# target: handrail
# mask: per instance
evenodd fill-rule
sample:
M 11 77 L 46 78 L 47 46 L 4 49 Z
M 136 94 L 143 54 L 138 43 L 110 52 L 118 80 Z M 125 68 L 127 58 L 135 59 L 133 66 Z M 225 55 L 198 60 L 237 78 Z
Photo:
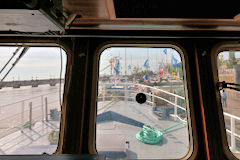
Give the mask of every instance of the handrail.
M 180 96 L 176 94 L 165 91 L 161 89 L 156 88 L 149 86 L 141 84 L 137 84 L 137 85 L 142 86 L 156 90 L 160 91 L 167 94 L 177 97 L 181 99 L 185 100 L 185 97 Z
M 137 85 L 143 87 L 149 88 L 165 93 L 181 99 L 184 100 L 185 100 L 185 97 L 180 96 L 176 94 L 165 91 L 160 89 L 145 85 L 140 84 L 124 83 L 120 83 L 120 85 Z M 149 96 L 151 96 L 162 100 L 185 111 L 186 111 L 186 109 L 166 99 L 158 96 L 154 94 L 151 94 L 144 92 L 143 93 Z M 138 93 L 137 91 L 131 90 L 124 90 L 126 89 L 122 90 L 116 89 L 117 91 L 122 92 L 134 92 Z M 110 83 L 103 83 L 106 85 L 110 85 Z M 103 91 L 107 91 L 109 89 L 103 89 L 105 90 L 101 90 Z M 111 90 L 115 90 L 113 89 L 115 88 L 111 89 Z M 124 97 L 126 96 L 121 96 Z
M 235 120 L 239 120 L 240 122 L 240 117 L 230 114 L 226 112 L 223 112 L 224 116 L 230 117 L 231 119 L 231 123 L 230 121 L 231 128 L 230 130 L 226 128 L 226 132 L 231 134 L 231 147 L 234 148 L 235 148 L 235 137 L 238 137 L 240 140 L 240 135 L 235 132 Z M 172 96 L 176 97 L 185 101 L 185 97 L 180 96 L 173 93 L 171 93 L 167 91 L 150 86 L 145 85 L 143 84 L 125 83 L 120 83 L 117 85 L 121 85 L 125 86 L 129 85 L 134 86 L 132 85 L 137 86 L 142 87 L 142 88 L 138 88 L 138 90 L 144 89 L 144 88 L 148 88 L 152 90 L 159 91 L 163 93 L 165 93 Z M 144 92 L 143 93 L 145 94 L 152 97 L 160 99 L 172 105 L 185 111 L 186 111 L 186 109 L 180 106 L 175 103 L 168 100 L 153 93 L 153 94 L 148 93 Z M 123 90 L 116 89 L 117 91 L 124 92 L 132 92 L 137 93 L 140 91 L 130 90 L 126 90 L 126 86 Z M 175 117 L 181 120 L 182 121 L 186 121 L 182 119 L 176 113 Z M 102 83 L 99 85 L 112 85 L 112 83 Z M 107 89 L 103 89 L 100 91 L 107 91 Z M 116 96 L 119 97 L 125 97 L 125 95 L 123 96 Z M 114 90 L 114 88 L 110 89 L 113 90 Z M 107 97 L 109 96 L 104 96 Z M 152 103 L 154 103 L 153 101 Z
M 240 121 L 240 117 L 230 114 L 229 113 L 223 112 L 223 114 L 229 117 L 231 117 Z
M 56 92 L 52 92 L 45 94 L 44 94 L 37 96 L 26 99 L 25 99 L 11 103 L 2 105 L 0 107 L 1 108 L 15 104 L 25 101 L 27 101 L 33 99 L 38 98 L 42 96 L 44 96 L 55 93 L 58 93 L 58 91 L 54 91 Z
M 173 93 L 171 93 L 167 91 L 153 87 L 141 84 L 127 83 L 122 83 L 118 85 L 125 85 L 125 87 L 122 89 L 121 90 L 112 88 L 111 90 L 106 89 L 106 87 L 99 91 L 103 92 L 110 91 L 115 91 L 124 92 L 126 93 L 122 96 L 105 96 L 105 98 L 108 97 L 113 97 L 111 98 L 117 97 L 121 97 L 127 99 L 132 99 L 135 97 L 127 97 L 126 94 L 130 92 L 134 94 L 138 93 L 139 91 L 135 90 L 128 90 L 126 86 L 130 85 L 132 85 L 139 86 L 138 90 L 141 90 L 145 88 L 149 88 L 152 90 L 158 91 L 175 97 L 175 102 L 175 103 L 170 101 L 169 100 L 157 95 L 153 92 L 152 94 L 144 91 L 140 91 L 145 94 L 154 98 L 160 99 L 176 107 L 173 109 L 179 108 L 182 110 L 186 111 L 186 109 L 176 103 L 177 101 L 176 100 L 177 98 L 181 99 L 185 101 L 185 97 L 183 97 Z M 236 120 L 240 121 L 240 117 L 236 116 L 226 112 L 223 112 L 224 116 L 230 117 L 231 119 L 230 126 L 231 124 L 231 129 L 226 129 L 227 134 L 231 134 L 231 142 L 235 142 L 235 137 L 240 138 L 240 135 L 235 132 L 235 120 Z M 5 107 L 8 106 L 19 103 L 37 98 L 51 94 L 56 93 L 58 92 L 51 92 L 49 93 L 33 97 L 19 101 L 9 104 L 7 104 L 0 106 L 0 109 Z M 174 112 L 175 117 L 181 121 L 187 122 L 185 121 L 187 120 L 181 119 L 176 113 L 178 112 Z M 149 100 L 151 101 L 146 101 L 149 103 L 153 105 L 154 105 L 154 100 Z M 113 84 L 109 84 L 103 83 L 100 85 L 111 85 Z M 33 108 L 34 109 L 39 107 L 42 105 L 38 105 Z M 17 113 L 19 114 L 12 115 L 11 117 L 21 114 L 22 113 Z M 29 110 L 25 110 L 24 112 L 28 111 Z M 100 98 L 104 98 L 102 97 L 97 97 Z M 40 115 L 38 118 L 41 117 Z
M 13 114 L 5 114 L 1 117 L 0 122 L 5 124 L 9 119 L 16 119 L 18 120 L 14 122 L 14 124 L 22 127 L 13 127 L 14 129 L 23 130 L 25 123 L 29 121 L 30 123 L 29 128 L 31 128 L 31 124 L 35 122 L 40 120 L 44 121 L 48 121 L 48 116 L 51 115 L 45 111 L 48 110 L 52 107 L 46 107 L 51 104 L 55 103 L 58 101 L 58 97 L 57 100 L 54 96 L 50 101 L 45 101 L 44 103 L 44 98 L 45 100 L 49 97 L 53 97 L 51 96 L 54 95 L 59 92 L 57 91 L 54 92 L 51 92 L 43 94 L 29 98 L 19 101 L 13 103 L 7 104 L 0 106 L 0 112 L 1 114 L 1 109 L 3 109 L 7 110 L 12 107 L 17 105 L 20 104 L 15 113 Z M 1 138 L 8 134 L 10 133 L 8 132 L 12 132 L 11 125 L 13 125 L 13 123 L 8 124 L 7 122 L 7 126 L 3 128 L 10 128 L 1 133 Z
M 156 88 L 151 86 L 143 85 L 145 84 L 133 83 L 118 83 L 118 85 L 136 85 L 144 87 L 149 88 L 160 91 L 161 92 L 174 96 L 175 96 L 181 99 L 185 100 L 185 97 L 180 96 L 176 94 L 165 91 L 161 89 Z M 102 84 L 107 85 L 112 85 L 112 83 L 100 83 L 102 86 Z

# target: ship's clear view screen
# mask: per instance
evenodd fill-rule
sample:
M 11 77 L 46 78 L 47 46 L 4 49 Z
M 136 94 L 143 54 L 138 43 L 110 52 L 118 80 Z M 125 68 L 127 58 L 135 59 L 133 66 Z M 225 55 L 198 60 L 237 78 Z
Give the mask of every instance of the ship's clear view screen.
M 217 60 L 218 70 L 218 77 L 220 82 L 230 83 L 233 85 L 226 85 L 229 87 L 221 89 L 220 93 L 225 123 L 227 137 L 229 149 L 239 158 L 240 158 L 239 154 L 240 150 L 240 127 L 239 129 L 240 121 L 240 113 L 239 109 L 240 105 L 240 86 L 239 88 L 240 82 L 240 51 L 238 50 L 227 50 L 229 51 L 224 51 L 218 54 Z M 233 88 L 228 88 L 231 87 Z
M 189 150 L 190 143 L 189 138 L 187 115 L 188 110 L 186 100 L 186 87 L 184 81 L 183 58 L 177 50 L 169 47 L 164 48 L 138 47 L 112 47 L 104 50 L 100 55 L 99 68 L 98 96 L 97 113 L 96 142 L 96 148 L 99 154 L 105 154 L 108 158 L 115 159 L 172 159 L 181 158 L 185 156 Z
M 66 63 L 66 53 L 58 47 L 6 47 L 2 46 L 0 49 L 0 67 L 1 71 L 0 76 L 0 142 L 0 154 L 4 155 L 9 154 L 42 154 L 44 153 L 51 154 L 55 152 L 58 142 L 62 98 Z M 62 77 L 60 78 L 60 73 Z

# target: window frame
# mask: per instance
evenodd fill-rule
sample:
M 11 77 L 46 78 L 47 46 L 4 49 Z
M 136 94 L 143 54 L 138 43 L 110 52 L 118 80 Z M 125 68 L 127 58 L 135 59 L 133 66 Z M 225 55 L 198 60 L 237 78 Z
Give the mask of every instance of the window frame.
M 218 115 L 218 120 L 220 123 L 220 134 L 222 139 L 223 147 L 222 145 L 222 150 L 226 157 L 230 159 L 234 159 L 238 160 L 238 159 L 230 150 L 228 145 L 227 136 L 223 111 L 220 92 L 218 89 L 217 82 L 219 81 L 218 72 L 218 65 L 217 67 L 218 59 L 218 54 L 219 54 L 224 51 L 227 51 L 237 49 L 237 48 L 240 49 L 240 46 L 239 41 L 231 41 L 227 42 L 222 42 L 217 44 L 212 48 L 211 53 L 211 57 L 213 78 L 216 90 L 216 100 L 218 113 L 221 113 L 219 114 Z M 240 158 L 240 153 L 239 156 Z
M 58 143 L 56 149 L 51 155 L 53 155 L 61 152 L 61 148 L 63 144 L 63 137 L 64 135 L 62 131 L 63 129 L 64 131 L 65 119 L 63 112 L 63 110 L 66 110 L 66 106 L 65 102 L 67 98 L 67 94 L 69 85 L 69 80 L 68 81 L 65 79 L 69 79 L 69 65 L 70 61 L 71 51 L 69 45 L 63 41 L 61 41 L 57 39 L 40 39 L 32 38 L 34 39 L 26 38 L 22 38 L 24 39 L 19 38 L 15 38 L 13 39 L 9 38 L 7 39 L 0 39 L 0 46 L 9 47 L 17 47 L 15 46 L 24 47 L 50 47 L 56 47 L 60 48 L 65 51 L 66 57 L 66 66 L 61 66 L 64 67 L 65 67 L 64 84 L 63 89 L 62 95 L 63 94 L 62 100 L 60 124 L 59 133 L 59 138 Z M 44 155 L 38 154 L 34 154 L 28 155 L 24 154 L 18 155 L 11 154 L 9 155 L 0 155 L 0 158 L 9 157 L 17 159 L 19 159 L 15 156 L 20 156 L 23 158 L 29 158 L 33 156 L 34 156 L 34 158 L 38 157 L 42 157 Z
M 91 103 L 91 107 L 90 122 L 90 126 L 94 126 L 89 128 L 89 137 L 93 137 L 88 140 L 90 154 L 97 154 L 96 145 L 96 133 L 97 105 L 98 85 L 99 71 L 99 67 L 100 63 L 99 62 L 101 54 L 104 50 L 110 47 L 153 47 L 158 48 L 156 47 L 162 48 L 166 47 L 175 49 L 180 55 L 182 62 L 182 66 L 184 77 L 183 81 L 184 83 L 184 91 L 186 99 L 185 99 L 187 111 L 188 130 L 189 136 L 189 149 L 186 155 L 180 159 L 191 159 L 189 160 L 195 159 L 198 153 L 198 143 L 196 127 L 196 123 L 194 115 L 194 110 L 192 98 L 192 93 L 189 73 L 190 73 L 188 58 L 187 54 L 184 48 L 180 45 L 174 42 L 168 41 L 156 41 L 126 40 L 117 40 L 113 41 L 107 41 L 99 45 L 94 52 L 93 59 L 94 64 L 93 65 L 93 73 L 92 78 L 93 76 L 92 87 L 92 97 L 93 103 Z

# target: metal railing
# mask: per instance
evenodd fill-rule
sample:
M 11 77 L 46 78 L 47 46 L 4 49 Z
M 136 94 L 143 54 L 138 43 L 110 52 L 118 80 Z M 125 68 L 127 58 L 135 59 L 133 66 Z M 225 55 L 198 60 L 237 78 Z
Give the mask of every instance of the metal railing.
M 27 146 L 32 144 L 34 140 L 35 141 L 41 140 L 41 144 L 48 144 L 49 142 L 42 141 L 42 137 L 47 136 L 49 133 L 57 128 L 59 128 L 60 114 L 57 120 L 50 117 L 52 117 L 50 113 L 51 109 L 56 110 L 60 110 L 59 98 L 58 91 L 57 91 L 37 96 L 12 103 L 3 105 L 0 106 L 0 142 L 1 140 L 0 147 L 0 154 L 8 154 L 23 146 Z
M 54 92 L 53 92 L 37 96 L 12 103 L 3 105 L 0 106 L 0 138 L 1 138 L 9 134 L 18 130 L 24 131 L 22 129 L 27 128 L 31 129 L 32 125 L 38 121 L 44 121 L 48 122 L 51 108 L 52 109 L 60 109 L 59 105 L 58 101 L 59 103 L 58 91 Z
M 141 84 L 125 83 L 117 84 L 120 86 L 125 86 L 121 89 L 113 89 L 115 88 L 107 89 L 106 85 L 107 86 L 112 86 L 112 84 L 108 83 L 102 83 L 99 85 L 103 88 L 100 90 L 101 96 L 97 97 L 103 101 L 107 98 L 111 97 L 124 98 L 125 102 L 129 99 L 133 99 L 136 97 L 131 97 L 129 93 L 137 93 L 141 92 L 147 95 L 148 96 L 147 103 L 151 104 L 154 108 L 155 104 L 155 99 L 159 99 L 173 106 L 174 106 L 174 112 L 173 116 L 175 121 L 178 119 L 186 122 L 186 120 L 178 116 L 178 109 L 185 111 L 186 111 L 186 108 L 178 104 L 178 99 L 183 100 L 185 103 L 185 97 L 180 96 L 176 94 L 160 89 L 153 87 Z M 236 151 L 236 138 L 240 139 L 240 135 L 236 133 L 236 127 L 235 122 L 236 120 L 240 121 L 240 117 L 230 114 L 226 112 L 223 112 L 224 116 L 230 118 L 230 129 L 226 128 L 226 132 L 230 135 L 231 142 L 230 145 L 231 149 Z M 125 93 L 121 96 L 106 96 L 106 92 L 110 91 L 114 91 L 112 90 Z M 163 97 L 157 95 L 156 92 L 158 92 L 166 94 L 166 95 L 174 97 L 174 101 L 172 101 Z M 134 86 L 136 90 L 129 89 L 129 86 Z M 150 93 L 145 90 L 149 90 L 152 92 Z
M 178 108 L 184 111 L 186 111 L 186 109 L 180 105 L 178 103 L 178 99 L 184 100 L 185 102 L 185 98 L 176 94 L 171 93 L 164 90 L 149 86 L 141 84 L 126 83 L 118 84 L 121 86 L 125 86 L 121 89 L 117 89 L 111 88 L 112 89 L 107 89 L 106 86 L 110 86 L 112 84 L 107 83 L 103 84 L 100 85 L 103 87 L 101 91 L 102 95 L 101 93 L 102 96 L 98 97 L 100 101 L 100 97 L 104 102 L 106 99 L 107 98 L 122 98 L 125 100 L 123 101 L 128 101 L 128 99 L 135 99 L 135 95 L 140 92 L 145 93 L 143 94 L 147 95 L 147 100 L 146 102 L 150 104 L 151 104 L 154 108 L 156 104 L 155 99 L 159 99 L 165 102 L 174 106 L 174 112 L 173 117 L 174 115 L 174 120 L 176 120 L 178 119 L 182 121 L 185 121 L 178 116 L 177 112 Z M 161 97 L 154 93 L 157 91 L 166 94 L 174 99 L 173 102 L 171 100 Z M 106 96 L 106 92 L 108 91 L 123 92 L 124 94 L 119 96 L 109 95 L 111 96 Z M 129 89 L 129 86 L 134 86 L 138 88 L 135 90 L 133 90 Z M 132 95 L 128 93 L 133 93 L 134 95 L 133 97 Z M 149 91 L 151 92 L 147 92 L 147 90 Z
M 4 132 L 0 132 L 0 138 L 8 134 L 17 130 L 22 130 L 27 127 L 31 128 L 32 124 L 37 121 L 48 121 L 49 111 L 51 108 L 48 104 L 57 103 L 58 99 L 51 98 L 46 99 L 53 94 L 59 92 L 53 92 L 46 94 L 19 101 L 13 103 L 0 106 L 0 113 L 1 117 L 0 122 L 0 131 L 4 129 Z M 178 109 L 185 111 L 187 110 L 183 106 L 179 105 L 178 100 L 183 100 L 185 103 L 185 97 L 180 96 L 176 94 L 160 89 L 153 87 L 141 84 L 126 83 L 118 84 L 125 87 L 120 89 L 116 89 L 112 88 L 107 90 L 107 86 L 113 86 L 109 83 L 102 83 L 99 85 L 103 88 L 100 90 L 101 96 L 97 97 L 103 101 L 104 101 L 108 98 L 123 98 L 125 102 L 130 100 L 128 99 L 135 99 L 135 95 L 140 92 L 144 93 L 148 96 L 147 101 L 153 108 L 156 104 L 156 99 L 162 100 L 168 104 L 172 105 L 174 108 L 173 114 L 174 120 L 178 119 L 185 122 L 187 121 L 178 116 Z M 230 135 L 231 143 L 231 148 L 236 150 L 236 138 L 240 139 L 240 135 L 236 133 L 236 128 L 235 121 L 240 121 L 240 117 L 224 112 L 224 116 L 230 118 L 230 129 L 226 128 L 226 132 Z M 121 95 L 113 96 L 115 95 L 106 96 L 106 91 L 112 91 L 124 93 Z M 168 98 L 159 96 L 156 92 L 166 94 Z M 132 88 L 128 88 L 131 86 L 137 87 L 133 91 Z M 7 110 L 10 114 L 6 113 Z M 52 99 L 49 102 L 48 99 Z M 36 112 L 37 114 L 32 115 Z
M 230 119 L 230 130 L 226 128 L 226 132 L 230 134 L 231 149 L 234 150 L 236 149 L 236 137 L 240 139 L 240 135 L 236 133 L 235 129 L 236 127 L 235 122 L 236 120 L 240 121 L 240 117 L 224 112 L 223 111 L 224 116 L 229 117 Z

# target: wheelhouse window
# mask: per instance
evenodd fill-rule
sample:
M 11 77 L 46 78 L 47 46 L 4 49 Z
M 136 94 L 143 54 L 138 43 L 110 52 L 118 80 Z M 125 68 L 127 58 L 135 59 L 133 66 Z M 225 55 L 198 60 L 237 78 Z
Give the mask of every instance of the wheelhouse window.
M 0 95 L 1 99 L 0 104 L 0 154 L 4 155 L 9 154 L 41 154 L 45 153 L 52 154 L 56 149 L 58 142 L 61 108 L 64 80 L 66 60 L 66 56 L 65 51 L 58 47 L 18 47 L 0 46 L 0 67 L 1 71 L 0 76 Z
M 223 82 L 224 81 L 227 85 L 226 89 L 225 87 L 221 87 L 220 94 L 224 117 L 228 144 L 230 150 L 239 158 L 240 158 L 239 154 L 240 150 L 240 131 L 239 127 L 240 123 L 240 113 L 239 109 L 240 105 L 240 57 L 240 51 L 236 50 L 228 50 L 219 53 L 217 58 L 218 64 L 217 62 L 218 68 L 218 74 L 219 82 Z
M 97 111 L 96 144 L 96 148 L 99 154 L 105 154 L 107 158 L 114 159 L 176 159 L 184 157 L 188 153 L 190 146 L 187 115 L 188 111 L 187 102 L 187 89 L 185 85 L 184 68 L 183 58 L 179 51 L 173 48 L 143 47 L 111 47 L 104 50 L 100 55 L 99 68 L 98 96 Z

